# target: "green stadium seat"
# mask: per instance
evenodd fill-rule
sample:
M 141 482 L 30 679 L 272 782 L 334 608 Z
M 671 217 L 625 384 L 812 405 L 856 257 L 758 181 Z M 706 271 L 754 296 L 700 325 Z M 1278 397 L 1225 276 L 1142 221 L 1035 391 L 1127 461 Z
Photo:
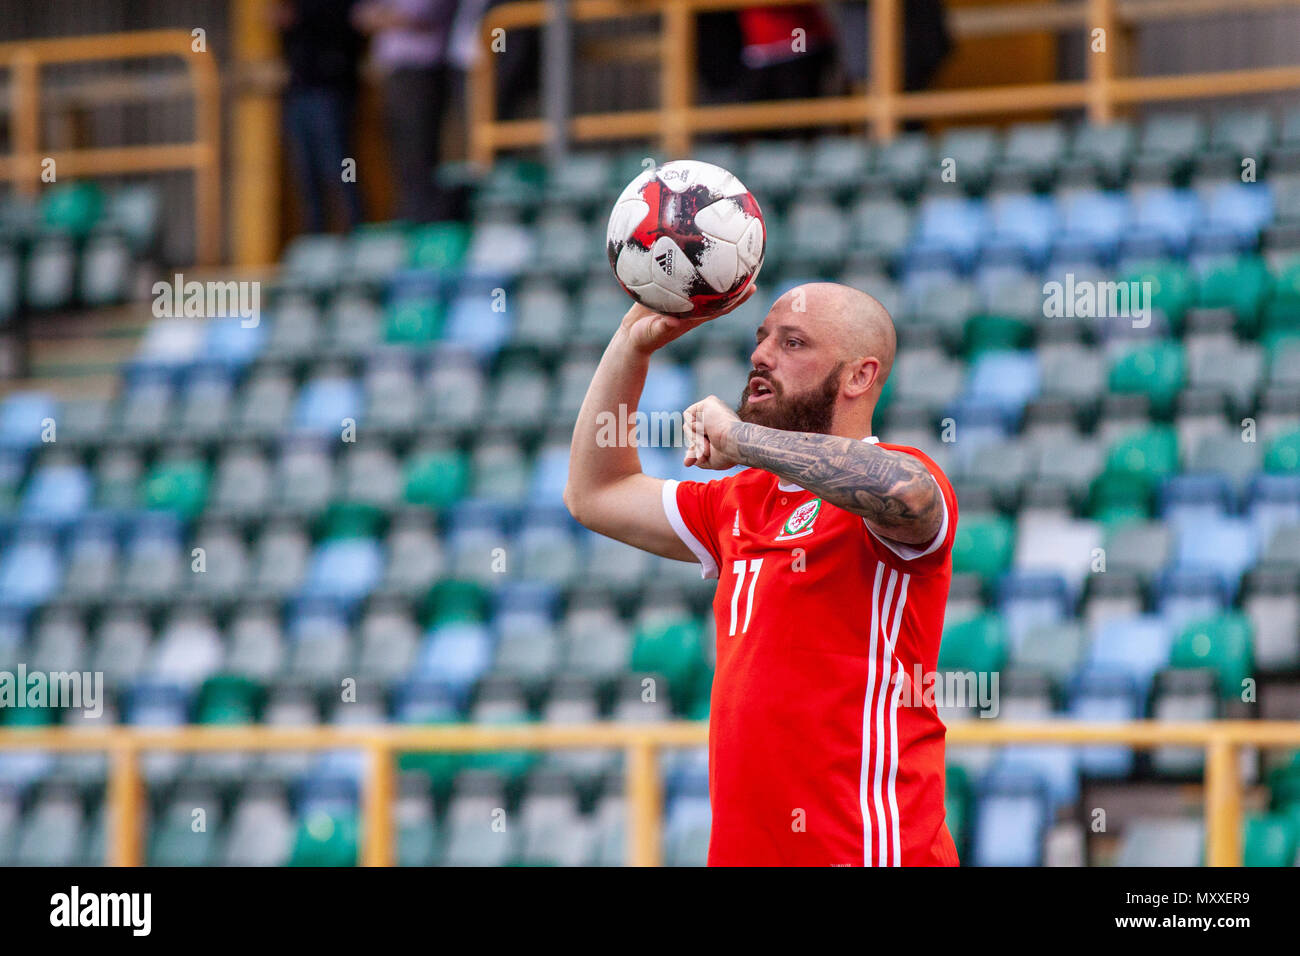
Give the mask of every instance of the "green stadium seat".
M 996 614 L 986 613 L 959 622 L 947 623 L 944 628 L 938 661 L 937 670 L 945 672 L 968 672 L 983 673 L 999 671 L 1007 657 L 1008 639 L 1004 622 Z
M 409 458 L 405 469 L 404 498 L 409 504 L 418 504 L 440 509 L 450 506 L 465 495 L 469 479 L 469 461 L 465 455 L 453 449 L 433 449 L 417 453 Z
M 1296 865 L 1297 849 L 1300 843 L 1294 819 L 1286 814 L 1256 814 L 1247 814 L 1243 822 L 1242 846 L 1243 850 L 1243 865 L 1249 867 L 1291 867 Z
M 220 674 L 207 679 L 200 690 L 196 713 L 196 722 L 202 724 L 248 724 L 256 722 L 263 691 L 261 684 L 245 676 L 234 674 Z
M 1028 344 L 1033 332 L 1032 326 L 1021 318 L 1009 315 L 986 313 L 976 313 L 967 319 L 964 332 L 964 351 L 968 361 L 972 361 L 985 351 L 1016 350 L 1024 348 Z
M 986 581 L 993 581 L 1009 567 L 1014 547 L 1015 531 L 1013 523 L 1007 518 L 993 514 L 964 514 L 959 521 L 952 548 L 953 574 L 971 573 L 976 574 Z
M 205 508 L 210 478 L 209 468 L 202 461 L 178 459 L 158 464 L 145 476 L 140 489 L 140 501 L 145 507 L 176 512 L 187 519 L 195 517 Z
M 290 859 L 288 865 L 298 867 L 347 867 L 356 865 L 359 841 L 356 815 L 314 810 L 298 821 Z
M 443 578 L 436 583 L 426 598 L 426 616 L 430 625 L 435 626 L 460 621 L 485 621 L 487 617 L 487 593 L 481 584 L 471 581 Z
M 1179 452 L 1176 433 L 1170 426 L 1154 425 L 1147 428 L 1128 432 L 1114 441 L 1108 450 L 1105 471 L 1117 475 L 1132 475 L 1143 479 L 1152 485 L 1177 470 L 1179 458 Z
M 54 230 L 75 236 L 86 236 L 99 221 L 104 211 L 104 194 L 96 184 L 89 182 L 76 182 L 53 187 L 45 196 L 41 204 L 41 217 L 44 225 Z
M 443 271 L 450 271 L 459 267 L 464 260 L 470 244 L 470 229 L 462 223 L 450 222 L 440 222 L 419 227 L 412 232 L 409 245 L 410 265 L 416 268 Z
M 665 621 L 640 628 L 635 634 L 629 668 L 640 674 L 660 674 L 665 678 L 674 697 L 686 695 L 703 665 L 703 653 L 699 623 L 688 618 Z
M 1187 310 L 1197 302 L 1197 284 L 1194 276 L 1184 264 L 1169 262 L 1154 262 L 1131 269 L 1121 281 L 1144 283 L 1150 283 L 1152 310 L 1164 314 L 1174 330 L 1179 329 Z
M 384 508 L 374 503 L 354 500 L 332 501 L 319 519 L 319 539 L 327 540 L 357 538 L 371 539 L 380 537 L 387 520 L 387 514 Z
M 1275 474 L 1293 474 L 1300 473 L 1300 431 L 1292 431 L 1277 437 L 1269 444 L 1264 457 L 1264 468 L 1267 472 Z
M 945 786 L 944 801 L 946 825 L 960 856 L 966 846 L 971 824 L 971 811 L 972 797 L 970 781 L 966 768 L 960 765 L 950 764 L 945 768 Z
M 1268 270 L 1262 260 L 1252 257 L 1245 257 L 1216 266 L 1201 278 L 1199 292 L 1199 305 L 1208 308 L 1225 308 L 1233 311 L 1243 329 L 1253 332 L 1257 328 L 1261 305 L 1270 293 L 1272 280 Z
M 412 344 L 427 344 L 439 338 L 444 320 L 444 310 L 442 304 L 433 298 L 398 298 L 390 304 L 385 315 L 384 340 L 391 343 Z
M 1165 420 L 1171 415 L 1178 392 L 1182 389 L 1185 376 L 1185 363 L 1183 349 L 1179 342 L 1161 341 L 1137 346 L 1122 354 L 1111 366 L 1109 376 L 1109 389 L 1113 392 L 1145 395 L 1150 401 L 1153 414 Z
M 1176 636 L 1171 653 L 1170 663 L 1173 668 L 1210 668 L 1217 674 L 1220 695 L 1226 698 L 1240 698 L 1243 690 L 1243 681 L 1253 674 L 1252 630 L 1249 618 L 1239 613 L 1232 613 L 1191 623 Z

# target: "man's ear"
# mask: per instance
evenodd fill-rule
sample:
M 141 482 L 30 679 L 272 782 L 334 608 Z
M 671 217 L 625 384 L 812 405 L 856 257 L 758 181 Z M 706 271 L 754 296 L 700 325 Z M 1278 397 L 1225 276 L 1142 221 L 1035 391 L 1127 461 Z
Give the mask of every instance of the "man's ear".
M 856 398 L 869 393 L 876 384 L 881 372 L 881 364 L 879 359 L 874 357 L 868 357 L 857 361 L 850 376 L 844 386 L 844 393 L 851 398 Z

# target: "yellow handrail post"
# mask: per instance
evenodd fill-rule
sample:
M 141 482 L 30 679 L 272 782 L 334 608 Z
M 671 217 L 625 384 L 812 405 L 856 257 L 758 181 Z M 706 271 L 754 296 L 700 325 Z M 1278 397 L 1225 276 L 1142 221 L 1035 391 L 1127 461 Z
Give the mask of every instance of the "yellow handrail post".
M 626 791 L 629 810 L 627 820 L 628 864 L 633 866 L 656 867 L 661 865 L 661 847 L 660 824 L 662 798 L 657 763 L 657 745 L 652 737 L 642 736 L 629 745 L 626 752 Z
M 493 131 L 496 118 L 496 101 L 495 78 L 492 61 L 494 53 L 493 44 L 493 32 L 499 28 L 491 26 L 486 16 L 480 25 L 479 38 L 480 46 L 478 58 L 472 67 L 467 90 L 467 109 L 469 133 L 469 158 L 472 163 L 485 169 L 492 163 L 495 151 Z
M 240 264 L 258 266 L 273 263 L 278 255 L 280 226 L 280 99 L 274 92 L 258 89 L 246 89 L 239 92 L 233 104 L 232 121 L 239 134 L 234 138 L 232 161 L 232 187 L 234 194 L 232 233 L 232 258 Z M 235 61 L 247 66 L 272 59 L 277 55 L 277 39 L 270 25 L 268 0 L 238 0 L 231 9 Z
M 892 138 L 899 131 L 899 117 L 897 111 L 897 99 L 900 89 L 899 53 L 902 21 L 899 15 L 898 0 L 870 0 L 870 95 L 874 101 L 873 116 L 873 133 L 878 140 Z
M 195 94 L 195 139 L 199 153 L 195 171 L 195 213 L 198 232 L 196 254 L 201 265 L 215 265 L 221 257 L 222 228 L 221 189 L 221 139 L 220 80 L 212 52 L 193 53 L 187 64 L 193 75 Z
M 110 751 L 110 775 L 108 783 L 109 821 L 109 854 L 108 865 L 122 867 L 134 867 L 142 865 L 143 795 L 143 784 L 140 773 L 138 748 L 127 737 L 119 737 Z
M 1085 32 L 1087 53 L 1088 119 L 1094 123 L 1106 123 L 1113 120 L 1115 114 L 1114 91 L 1115 65 L 1118 59 L 1116 48 L 1121 41 L 1116 14 L 1115 0 L 1088 0 L 1088 28 Z M 1098 29 L 1102 35 L 1097 36 Z
M 13 83 L 15 108 L 13 136 L 14 140 L 15 184 L 19 194 L 30 197 L 35 194 L 40 177 L 39 139 L 40 135 L 40 90 L 39 79 L 40 63 L 32 53 L 21 53 L 15 59 L 13 66 Z
M 1238 744 L 1226 734 L 1217 734 L 1208 741 L 1205 778 L 1206 865 L 1218 867 L 1235 867 L 1241 865 L 1241 787 Z
M 388 867 L 393 865 L 394 845 L 393 808 L 395 793 L 395 756 L 390 744 L 381 738 L 374 738 L 367 744 L 368 771 L 363 800 L 364 828 L 362 863 L 368 867 Z
M 664 160 L 686 155 L 689 150 L 693 131 L 689 115 L 696 79 L 694 11 L 688 0 L 669 0 L 663 10 L 661 39 L 662 59 L 660 83 L 661 89 L 660 125 Z

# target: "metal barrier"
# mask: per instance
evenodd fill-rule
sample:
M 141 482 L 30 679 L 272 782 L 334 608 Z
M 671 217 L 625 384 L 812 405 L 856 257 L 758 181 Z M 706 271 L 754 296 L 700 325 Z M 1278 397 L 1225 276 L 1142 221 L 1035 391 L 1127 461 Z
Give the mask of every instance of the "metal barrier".
M 58 175 L 75 177 L 150 173 L 188 169 L 194 171 L 196 250 L 200 265 L 215 265 L 220 255 L 222 228 L 220 190 L 220 93 L 218 72 L 213 53 L 193 51 L 193 36 L 184 30 L 152 30 L 77 37 L 0 43 L 0 69 L 10 73 L 9 94 L 13 105 L 10 130 L 11 154 L 0 156 L 0 179 L 13 183 L 20 194 L 35 195 L 41 181 L 43 159 L 54 159 Z M 194 103 L 194 139 L 188 142 L 45 151 L 41 146 L 41 70 L 49 64 L 151 58 L 174 55 L 184 62 Z
M 655 866 L 661 863 L 662 797 L 657 759 L 660 749 L 705 746 L 708 731 L 706 722 L 675 722 L 643 725 L 606 723 L 585 725 L 315 727 L 285 728 L 271 726 L 83 729 L 71 728 L 9 728 L 0 730 L 0 752 L 19 749 L 64 752 L 104 751 L 110 755 L 108 864 L 132 867 L 143 863 L 144 788 L 139 763 L 142 751 L 289 751 L 357 749 L 368 754 L 367 776 L 362 798 L 363 832 L 360 842 L 361 864 L 386 867 L 394 863 L 395 755 L 404 752 L 590 749 L 624 749 L 628 801 L 627 852 L 630 865 Z M 1123 745 L 1145 750 L 1170 745 L 1202 747 L 1206 752 L 1205 785 L 1206 863 L 1215 867 L 1241 864 L 1241 784 L 1239 755 L 1242 747 L 1300 748 L 1300 722 L 1252 721 L 1085 723 L 1066 721 L 1011 723 L 978 719 L 951 725 L 946 736 L 950 746 L 1049 743 L 1073 745 Z
M 1075 0 L 953 10 L 953 25 L 956 36 L 981 36 L 1085 28 L 1090 41 L 1095 31 L 1104 30 L 1102 50 L 1089 49 L 1085 81 L 987 86 L 955 90 L 902 91 L 900 0 L 869 0 L 869 87 L 866 94 L 728 105 L 697 106 L 693 102 L 697 71 L 695 20 L 697 13 L 751 7 L 751 0 L 567 0 L 568 14 L 574 22 L 608 21 L 659 14 L 661 23 L 657 46 L 660 103 L 657 108 L 576 115 L 569 120 L 569 135 L 579 143 L 658 136 L 668 156 L 686 155 L 695 134 L 865 123 L 879 139 L 894 136 L 904 120 L 951 118 L 1085 106 L 1092 121 L 1109 122 L 1122 105 L 1268 92 L 1300 88 L 1300 65 L 1202 73 L 1141 77 L 1120 75 L 1125 30 L 1135 24 L 1183 20 L 1200 16 L 1297 7 L 1298 0 Z M 499 150 L 545 145 L 553 136 L 546 119 L 497 121 L 493 55 L 481 55 L 470 80 L 471 159 L 488 166 Z M 482 25 L 482 49 L 488 51 L 505 30 L 544 27 L 554 7 L 546 0 L 521 0 L 491 8 Z M 764 5 L 796 5 L 808 0 L 764 0 Z M 641 57 L 646 43 L 629 44 L 631 55 Z

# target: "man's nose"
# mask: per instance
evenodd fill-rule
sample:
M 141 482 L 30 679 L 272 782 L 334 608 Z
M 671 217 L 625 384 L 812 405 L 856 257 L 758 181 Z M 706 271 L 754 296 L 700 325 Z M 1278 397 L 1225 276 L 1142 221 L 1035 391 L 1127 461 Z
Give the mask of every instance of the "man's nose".
M 773 367 L 771 360 L 771 352 L 768 345 L 769 339 L 763 339 L 765 340 L 756 346 L 751 354 L 751 364 L 755 370 L 769 370 Z

